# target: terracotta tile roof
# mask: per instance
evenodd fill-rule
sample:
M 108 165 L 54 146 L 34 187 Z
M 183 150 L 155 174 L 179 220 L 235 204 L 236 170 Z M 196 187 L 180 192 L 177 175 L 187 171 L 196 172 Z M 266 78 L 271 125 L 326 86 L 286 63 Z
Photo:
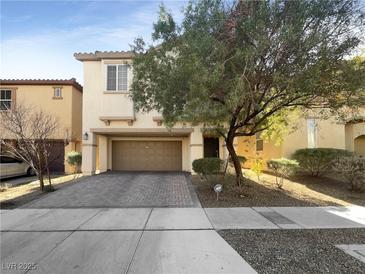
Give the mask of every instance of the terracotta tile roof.
M 9 85 L 7 86 L 15 85 L 69 85 L 74 87 L 80 91 L 82 92 L 83 91 L 83 87 L 77 82 L 75 78 L 70 78 L 72 79 L 0 79 L 0 85 Z
M 74 53 L 74 56 L 77 60 L 82 61 L 99 61 L 102 59 L 130 59 L 134 56 L 133 52 L 129 51 L 96 51 L 93 53 Z

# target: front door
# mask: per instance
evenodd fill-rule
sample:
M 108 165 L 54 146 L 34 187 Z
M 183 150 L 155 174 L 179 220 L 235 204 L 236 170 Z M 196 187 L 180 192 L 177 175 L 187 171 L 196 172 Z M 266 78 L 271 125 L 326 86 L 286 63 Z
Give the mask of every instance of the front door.
M 219 140 L 218 138 L 206 137 L 204 139 L 204 158 L 211 157 L 219 158 Z

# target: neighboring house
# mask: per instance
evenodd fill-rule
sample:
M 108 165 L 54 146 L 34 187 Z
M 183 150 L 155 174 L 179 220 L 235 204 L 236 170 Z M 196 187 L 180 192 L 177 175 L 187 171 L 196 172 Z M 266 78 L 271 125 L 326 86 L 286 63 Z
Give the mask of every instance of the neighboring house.
M 264 141 L 260 134 L 250 137 L 240 137 L 238 141 L 237 154 L 246 156 L 248 159 L 244 167 L 250 167 L 253 160 L 258 158 L 265 160 L 284 157 L 289 158 L 297 149 L 308 148 L 330 148 L 345 149 L 354 152 L 365 157 L 365 113 L 364 109 L 361 117 L 350 119 L 346 122 L 339 122 L 333 118 L 325 119 L 321 119 L 315 116 L 306 117 L 302 117 L 295 121 L 294 130 L 289 132 L 286 136 L 283 136 L 283 141 L 277 145 L 274 141 Z
M 193 126 L 183 123 L 176 124 L 171 130 L 164 127 L 161 115 L 157 112 L 143 113 L 137 113 L 129 96 L 129 90 L 132 80 L 133 74 L 131 65 L 133 56 L 132 52 L 103 52 L 97 51 L 93 53 L 78 53 L 74 55 L 76 59 L 83 62 L 84 72 L 83 117 L 83 145 L 82 152 L 83 156 L 82 169 L 84 174 L 88 175 L 109 170 L 183 171 L 191 171 L 193 161 L 198 158 L 211 156 L 225 158 L 227 154 L 223 139 L 212 136 L 205 132 L 202 126 Z
M 50 114 L 58 119 L 59 129 L 49 141 L 52 142 L 53 156 L 54 159 L 51 164 L 51 171 L 58 172 L 65 172 L 67 173 L 72 171 L 65 160 L 65 155 L 71 150 L 81 151 L 82 129 L 82 86 L 73 78 L 68 80 L 0 80 L 0 90 L 1 94 L 0 105 L 0 111 L 5 111 L 12 108 L 17 104 L 38 108 L 42 109 L 45 113 Z M 1 130 L 0 137 L 7 140 L 7 133 Z

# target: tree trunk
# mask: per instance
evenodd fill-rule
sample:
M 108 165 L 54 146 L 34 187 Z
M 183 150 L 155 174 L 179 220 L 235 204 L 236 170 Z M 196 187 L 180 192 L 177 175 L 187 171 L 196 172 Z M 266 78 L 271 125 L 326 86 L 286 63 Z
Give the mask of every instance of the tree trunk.
M 49 191 L 53 190 L 52 189 L 51 179 L 50 172 L 48 165 L 47 166 L 47 174 L 49 182 Z
M 233 141 L 234 139 L 233 134 L 228 134 L 227 138 L 226 139 L 226 146 L 228 150 L 234 166 L 236 175 L 236 182 L 237 186 L 241 186 L 241 182 L 243 182 L 243 177 L 241 164 L 238 158 L 233 145 Z
M 45 155 L 45 160 L 47 175 L 49 183 L 49 191 L 53 190 L 52 189 L 52 187 L 50 173 L 48 159 L 48 155 Z M 45 150 L 46 152 L 46 148 L 44 148 Z
M 40 184 L 40 190 L 43 191 L 44 191 L 44 186 L 43 175 L 43 171 L 40 171 L 37 173 Z

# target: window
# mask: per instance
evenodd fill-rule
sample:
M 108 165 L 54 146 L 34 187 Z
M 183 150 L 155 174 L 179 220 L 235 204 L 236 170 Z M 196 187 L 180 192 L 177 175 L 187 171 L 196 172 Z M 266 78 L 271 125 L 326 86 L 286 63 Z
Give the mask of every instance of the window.
M 0 163 L 20 163 L 23 162 L 19 160 L 14 158 L 5 156 L 1 156 L 0 159 Z
M 62 88 L 60 87 L 55 87 L 54 90 L 54 98 L 57 99 L 62 99 Z
M 317 129 L 316 124 L 316 120 L 314 119 L 307 119 L 307 128 L 308 148 L 316 148 L 317 146 L 316 141 Z
M 261 132 L 257 132 L 259 133 L 256 133 L 256 151 L 263 151 L 263 140 L 261 136 Z
M 127 63 L 122 65 L 108 65 L 107 68 L 107 91 L 127 91 L 128 77 L 128 67 Z
M 0 98 L 0 110 L 7 110 L 11 108 L 11 90 L 6 89 L 2 89 L 1 91 Z

